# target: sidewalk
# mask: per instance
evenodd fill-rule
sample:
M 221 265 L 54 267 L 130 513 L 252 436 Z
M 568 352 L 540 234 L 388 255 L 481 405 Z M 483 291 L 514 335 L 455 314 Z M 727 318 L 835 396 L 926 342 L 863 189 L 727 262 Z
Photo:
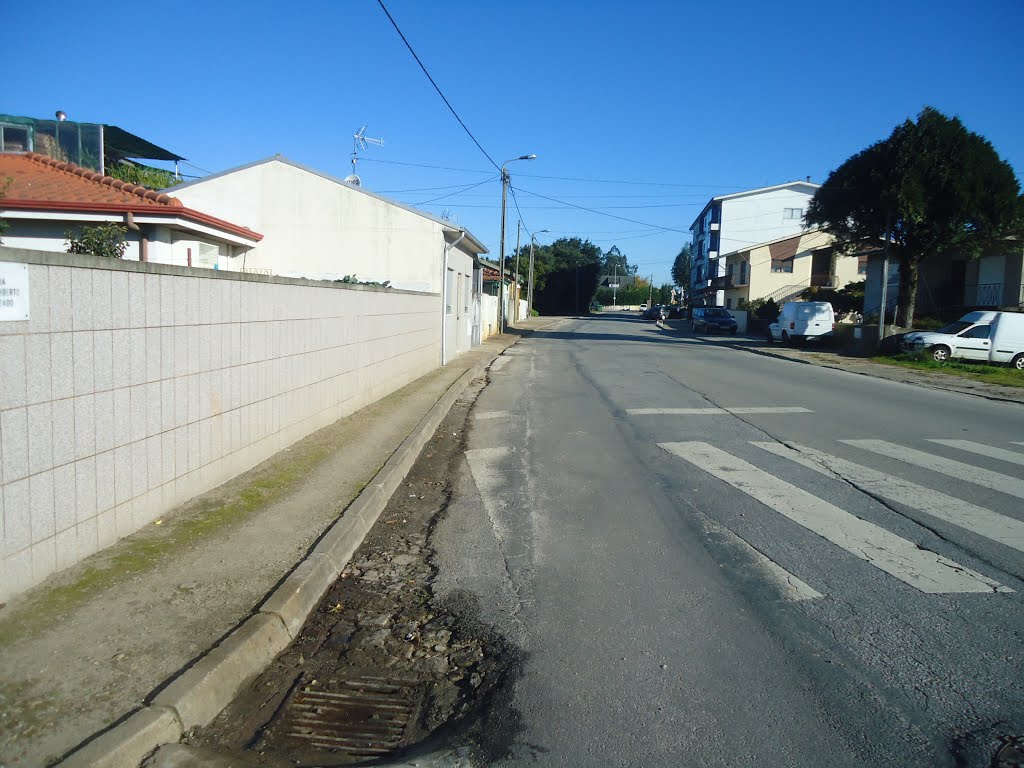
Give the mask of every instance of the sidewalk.
M 295 577 L 329 577 L 328 567 L 303 567 L 290 576 L 297 563 L 326 563 L 332 558 L 323 554 L 308 556 L 325 532 L 339 553 L 352 544 L 355 525 L 331 528 L 339 518 L 346 521 L 362 512 L 360 540 L 373 516 L 363 511 L 383 502 L 417 457 L 419 432 L 432 431 L 457 394 L 496 357 L 525 334 L 560 322 L 560 318 L 530 318 L 387 397 L 300 441 L 245 474 L 187 503 L 157 522 L 49 579 L 0 610 L 0 766 L 48 766 L 72 753 L 96 734 L 119 722 L 118 733 L 143 720 L 143 731 L 165 733 L 168 725 L 152 712 L 166 707 L 146 707 L 157 694 L 180 695 L 183 680 L 201 671 L 215 683 L 237 659 L 224 658 L 215 670 L 205 653 L 223 640 L 223 647 L 253 641 L 257 618 L 269 622 L 267 603 L 255 613 L 271 592 L 278 606 L 265 631 L 287 639 L 292 627 L 284 616 L 301 617 L 293 604 L 308 600 L 300 585 L 305 583 Z M 77 754 L 68 763 L 120 765 L 101 745 L 116 741 L 113 730 Z M 282 583 L 301 583 L 292 595 L 288 589 L 274 591 Z

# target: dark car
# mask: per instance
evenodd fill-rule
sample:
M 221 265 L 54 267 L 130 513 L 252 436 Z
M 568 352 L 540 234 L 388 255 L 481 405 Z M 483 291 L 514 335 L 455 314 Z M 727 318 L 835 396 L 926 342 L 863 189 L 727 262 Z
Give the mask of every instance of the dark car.
M 692 316 L 693 329 L 694 333 L 702 332 L 707 333 L 727 333 L 736 334 L 738 329 L 737 322 L 728 311 L 720 307 L 699 307 L 693 309 Z

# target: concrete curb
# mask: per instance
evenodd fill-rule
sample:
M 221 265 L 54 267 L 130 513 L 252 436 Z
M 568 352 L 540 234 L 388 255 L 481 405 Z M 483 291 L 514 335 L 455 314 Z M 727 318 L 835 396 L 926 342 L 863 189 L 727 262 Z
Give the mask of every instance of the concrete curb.
M 118 768 L 122 766 L 137 766 L 157 745 L 179 741 L 184 730 L 174 711 L 165 707 L 151 706 L 136 712 L 118 726 L 95 739 L 59 764 L 68 768 Z
M 481 375 L 515 340 L 489 359 L 476 363 L 447 389 L 338 520 L 326 532 L 315 547 L 261 605 L 259 610 L 158 693 L 150 704 L 116 726 L 103 732 L 56 764 L 64 768 L 136 768 L 144 758 L 160 746 L 179 741 L 185 731 L 208 724 L 294 640 L 309 615 L 360 545 L 417 459 L 420 452 L 469 383 Z

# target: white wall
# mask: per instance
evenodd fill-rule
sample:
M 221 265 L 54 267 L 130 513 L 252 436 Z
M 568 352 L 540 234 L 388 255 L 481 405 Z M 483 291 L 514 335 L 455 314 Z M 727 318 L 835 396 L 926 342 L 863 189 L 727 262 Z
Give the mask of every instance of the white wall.
M 217 271 L 0 248 L 0 260 L 28 264 L 30 320 L 0 323 L 0 358 L 3 362 L 0 417 L 0 602 L 140 528 L 179 504 L 239 474 L 310 433 L 390 393 L 437 367 L 440 354 L 439 295 L 246 275 Z
M 720 229 L 719 253 L 724 254 L 758 244 L 796 234 L 804 230 L 802 215 L 806 210 L 813 193 L 787 188 L 722 201 Z M 801 208 L 801 218 L 790 220 L 783 219 L 785 208 Z
M 271 269 L 276 275 L 322 277 L 330 280 L 353 274 L 360 280 L 379 281 L 390 280 L 394 287 L 440 293 L 445 228 L 436 221 L 374 197 L 355 188 L 281 160 L 272 160 L 172 189 L 172 193 L 187 206 L 264 234 L 264 239 L 244 256 L 245 268 Z

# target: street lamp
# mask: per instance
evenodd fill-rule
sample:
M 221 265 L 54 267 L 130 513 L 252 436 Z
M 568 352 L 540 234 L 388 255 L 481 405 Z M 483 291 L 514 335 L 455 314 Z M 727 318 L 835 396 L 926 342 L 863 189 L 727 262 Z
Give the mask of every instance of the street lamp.
M 531 234 L 531 239 L 529 263 L 527 309 L 527 316 L 532 318 L 532 303 L 533 291 L 534 269 L 534 248 L 536 240 L 536 236 L 543 233 L 547 233 L 551 230 L 543 229 L 535 233 Z
M 505 321 L 504 296 L 505 292 L 504 277 L 505 245 L 507 191 L 510 181 L 510 177 L 506 167 L 508 163 L 521 160 L 532 160 L 537 158 L 536 154 L 530 154 L 517 157 L 507 161 L 501 166 L 502 196 L 500 242 L 499 277 L 500 290 L 499 295 L 499 333 L 503 333 L 505 329 Z

